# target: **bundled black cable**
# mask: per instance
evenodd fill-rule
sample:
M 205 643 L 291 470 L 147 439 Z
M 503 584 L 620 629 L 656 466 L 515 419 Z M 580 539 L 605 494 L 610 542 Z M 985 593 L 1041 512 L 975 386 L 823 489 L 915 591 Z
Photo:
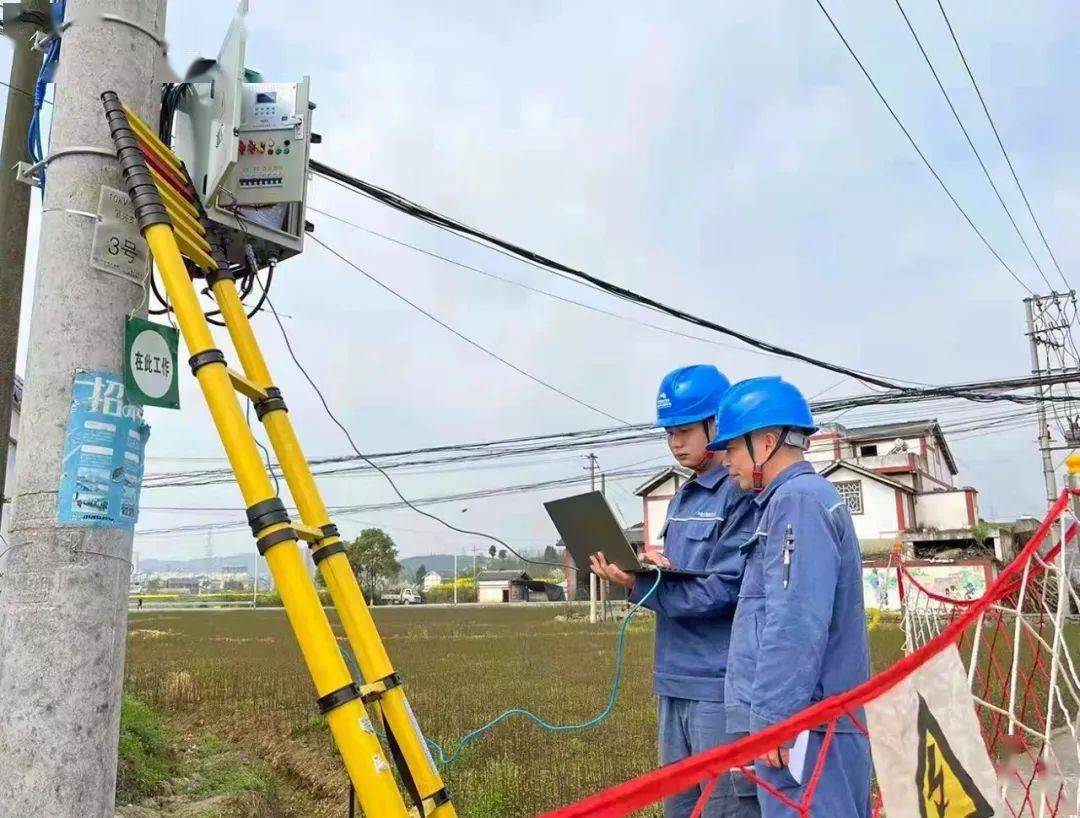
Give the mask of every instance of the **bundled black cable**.
M 164 144 L 171 147 L 175 114 L 182 100 L 193 89 L 190 82 L 163 84 L 158 129 L 158 135 Z M 237 284 L 239 297 L 242 303 L 250 296 L 254 289 L 258 267 L 252 252 L 247 252 L 244 264 L 232 264 L 231 271 Z M 161 315 L 173 312 L 166 296 L 161 293 L 156 278 L 151 274 L 150 279 L 151 290 L 160 307 L 148 309 L 151 315 Z M 246 312 L 249 319 L 260 311 L 265 304 L 268 290 L 273 281 L 275 265 L 271 264 L 268 270 L 265 287 L 255 305 Z M 212 309 L 204 312 L 207 321 L 217 326 L 225 326 L 224 322 L 217 320 L 216 316 L 220 315 L 220 309 Z M 202 273 L 194 264 L 186 261 L 189 274 L 193 279 L 201 277 Z M 205 224 L 205 210 L 197 195 L 195 203 Z M 189 77 L 203 67 L 204 60 L 196 63 L 189 72 Z M 233 210 L 247 240 L 241 215 Z M 192 181 L 187 176 L 187 168 L 182 168 L 187 181 L 190 186 Z M 208 288 L 203 291 L 203 295 L 210 295 Z
M 847 376 L 866 384 L 891 390 L 915 398 L 931 396 L 960 398 L 977 402 L 997 402 L 1032 403 L 1041 399 L 1036 396 L 991 392 L 951 387 L 915 387 L 892 379 L 833 363 L 773 344 L 659 301 L 491 235 L 425 207 L 402 196 L 312 159 L 309 166 L 315 173 L 406 214 L 453 233 L 473 239 L 551 272 L 568 276 L 629 302 L 738 340 L 758 350 L 804 362 L 813 366 Z

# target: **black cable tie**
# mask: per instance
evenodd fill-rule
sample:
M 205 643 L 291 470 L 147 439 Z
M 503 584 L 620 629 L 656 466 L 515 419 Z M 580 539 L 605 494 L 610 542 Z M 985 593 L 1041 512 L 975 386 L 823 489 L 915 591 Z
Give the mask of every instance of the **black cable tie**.
M 330 523 L 320 528 L 324 539 L 340 535 L 338 527 L 334 523 Z
M 220 246 L 213 247 L 213 258 L 217 265 L 214 269 L 204 272 L 204 277 L 209 287 L 213 287 L 217 283 L 224 280 L 235 281 L 236 277 L 230 267 L 224 252 Z
M 248 522 L 251 528 L 253 536 L 258 537 L 260 532 L 272 524 L 291 522 L 281 498 L 273 497 L 259 502 L 249 507 L 246 512 Z
M 189 358 L 189 363 L 193 375 L 196 375 L 199 369 L 206 365 L 214 363 L 225 363 L 225 357 L 222 351 L 218 349 L 213 348 L 197 353 Z
M 315 565 L 319 565 L 324 560 L 333 555 L 346 552 L 346 548 L 343 543 L 339 542 L 327 546 L 321 547 L 312 552 L 312 559 Z
M 400 686 L 402 682 L 396 671 L 383 678 L 372 683 L 373 685 L 382 684 L 383 688 L 370 691 L 362 696 L 362 700 L 364 704 L 381 699 L 388 691 Z
M 265 535 L 257 539 L 256 544 L 260 555 L 265 556 L 268 550 L 274 546 L 284 542 L 293 541 L 297 541 L 297 534 L 293 528 L 284 528 Z
M 359 687 L 353 682 L 350 683 L 317 699 L 317 705 L 321 714 L 325 715 L 334 709 L 356 699 L 361 697 Z
M 253 402 L 257 417 L 261 421 L 266 414 L 273 411 L 279 410 L 287 412 L 287 408 L 280 389 L 274 386 L 270 386 L 265 388 L 266 397 L 258 399 Z

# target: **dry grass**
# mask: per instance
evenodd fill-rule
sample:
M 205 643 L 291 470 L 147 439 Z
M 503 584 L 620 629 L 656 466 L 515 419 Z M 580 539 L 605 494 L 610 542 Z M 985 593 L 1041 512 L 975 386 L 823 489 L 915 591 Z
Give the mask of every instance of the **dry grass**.
M 128 651 L 127 688 L 169 719 L 200 724 L 257 753 L 282 774 L 312 793 L 326 816 L 343 814 L 345 781 L 322 721 L 315 716 L 313 689 L 285 617 L 281 611 L 225 611 L 144 612 L 133 616 Z M 426 733 L 449 748 L 463 735 L 507 707 L 522 705 L 556 722 L 582 721 L 596 714 L 604 705 L 613 667 L 615 626 L 556 620 L 563 608 L 463 608 L 455 609 L 376 609 L 376 621 Z M 627 639 L 623 691 L 613 716 L 597 729 L 577 734 L 551 734 L 520 720 L 505 723 L 472 745 L 445 774 L 461 814 L 475 818 L 534 814 L 571 801 L 656 767 L 656 703 L 650 691 L 653 629 L 648 619 L 633 625 Z M 898 657 L 902 638 L 894 624 L 874 630 L 876 670 Z
M 135 614 L 129 639 L 126 688 L 170 719 L 195 720 L 255 750 L 284 772 L 303 781 L 324 803 L 328 814 L 341 814 L 345 779 L 337 763 L 326 758 L 333 753 L 325 726 L 315 716 L 312 686 L 284 614 L 279 611 L 169 612 Z M 447 746 L 507 706 L 526 706 L 552 721 L 579 721 L 593 716 L 603 705 L 612 671 L 615 627 L 554 619 L 562 609 L 379 609 L 377 623 L 426 733 Z M 552 735 L 520 720 L 502 725 L 470 747 L 445 775 L 463 816 L 498 816 L 528 814 L 556 806 L 655 767 L 655 704 L 650 692 L 652 626 L 635 624 L 628 636 L 623 693 L 613 716 L 603 726 L 584 734 Z
M 126 689 L 174 724 L 214 731 L 270 765 L 292 789 L 310 794 L 318 806 L 304 813 L 330 817 L 344 814 L 346 781 L 322 719 L 315 714 L 312 685 L 283 612 L 270 610 L 192 611 L 146 612 L 133 616 L 129 636 Z M 556 619 L 568 612 L 561 608 L 462 608 L 376 608 L 376 621 L 425 732 L 450 751 L 460 737 L 507 707 L 528 707 L 553 722 L 578 722 L 594 716 L 604 705 L 613 669 L 615 626 Z M 461 815 L 477 818 L 527 815 L 551 809 L 656 767 L 656 703 L 650 691 L 653 624 L 645 618 L 628 633 L 622 693 L 612 717 L 600 727 L 584 733 L 552 735 L 523 720 L 508 721 L 477 741 L 444 773 Z M 903 636 L 895 621 L 877 622 L 870 632 L 874 673 L 893 663 L 901 655 Z M 1068 641 L 1075 652 L 1080 633 L 1072 624 Z M 344 645 L 341 628 L 331 613 L 332 622 Z

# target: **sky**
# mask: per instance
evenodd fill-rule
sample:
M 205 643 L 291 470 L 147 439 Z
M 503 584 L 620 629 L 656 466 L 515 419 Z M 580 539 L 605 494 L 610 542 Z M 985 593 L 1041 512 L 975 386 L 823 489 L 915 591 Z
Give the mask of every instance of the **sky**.
M 867 371 L 929 384 L 1025 375 L 1030 369 L 1022 300 L 1026 294 L 963 221 L 882 106 L 813 0 L 709 3 L 434 2 L 350 5 L 321 0 L 303 4 L 252 0 L 247 64 L 275 82 L 311 76 L 317 158 L 485 230 L 620 284 L 778 344 Z M 718 336 L 696 342 L 643 327 L 640 320 L 691 330 L 494 253 L 315 179 L 309 189 L 309 205 L 503 277 L 636 318 L 611 319 L 439 261 L 312 213 L 318 237 L 384 282 L 515 365 L 620 419 L 649 421 L 659 379 L 677 365 L 712 361 L 733 379 L 780 373 L 810 394 L 847 395 L 865 391 L 859 384 L 803 364 L 753 354 Z M 303 256 L 281 264 L 271 294 L 300 359 L 363 451 L 382 451 L 609 426 L 613 421 L 545 389 L 470 347 L 309 241 Z M 1079 11 L 1064 2 L 946 5 L 1022 182 L 1065 274 L 1080 280 L 1080 180 Z M 1029 287 L 1046 290 L 971 154 L 894 3 L 831 0 L 827 6 L 897 112 L 976 224 Z M 963 483 L 979 488 L 981 516 L 997 520 L 1041 512 L 1043 489 L 1034 425 L 952 441 Z M 934 1 L 905 0 L 906 9 L 1018 222 L 1054 283 L 1059 281 L 1018 196 Z M 220 444 L 193 379 L 181 380 L 181 412 L 150 409 L 149 473 L 224 465 Z M 489 531 L 524 549 L 539 549 L 556 538 L 541 504 L 564 490 L 432 507 L 457 525 Z M 287 356 L 272 317 L 263 313 L 254 322 L 306 450 L 312 455 L 345 454 L 348 445 Z M 244 519 L 235 487 L 144 490 L 140 529 Z M 566 455 L 516 467 L 399 476 L 407 497 L 581 475 L 586 460 Z M 178 73 L 196 56 L 214 56 L 233 14 L 229 4 L 172 0 L 167 25 L 170 59 Z M 405 555 L 487 549 L 487 541 L 456 535 L 407 510 L 340 518 L 346 537 L 372 524 L 387 528 Z M 393 497 L 378 475 L 323 480 L 328 505 L 376 503 Z M 205 556 L 207 534 L 135 537 L 141 557 Z M 601 453 L 600 469 L 663 467 L 667 451 L 659 444 Z M 642 519 L 633 479 L 608 483 L 626 523 Z M 241 529 L 208 535 L 215 554 L 250 552 L 249 533 Z M 38 232 L 33 215 L 22 331 L 24 360 Z M 6 77 L 11 45 L 4 43 L 0 69 Z

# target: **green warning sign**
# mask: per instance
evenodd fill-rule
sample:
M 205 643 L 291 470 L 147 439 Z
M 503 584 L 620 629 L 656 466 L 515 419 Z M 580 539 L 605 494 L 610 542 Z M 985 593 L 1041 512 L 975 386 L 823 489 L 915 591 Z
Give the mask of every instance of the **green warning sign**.
M 132 403 L 174 409 L 179 409 L 178 376 L 177 362 L 178 354 L 178 331 L 170 326 L 154 323 L 140 318 L 128 317 L 125 328 L 125 365 L 124 378 L 127 400 Z

